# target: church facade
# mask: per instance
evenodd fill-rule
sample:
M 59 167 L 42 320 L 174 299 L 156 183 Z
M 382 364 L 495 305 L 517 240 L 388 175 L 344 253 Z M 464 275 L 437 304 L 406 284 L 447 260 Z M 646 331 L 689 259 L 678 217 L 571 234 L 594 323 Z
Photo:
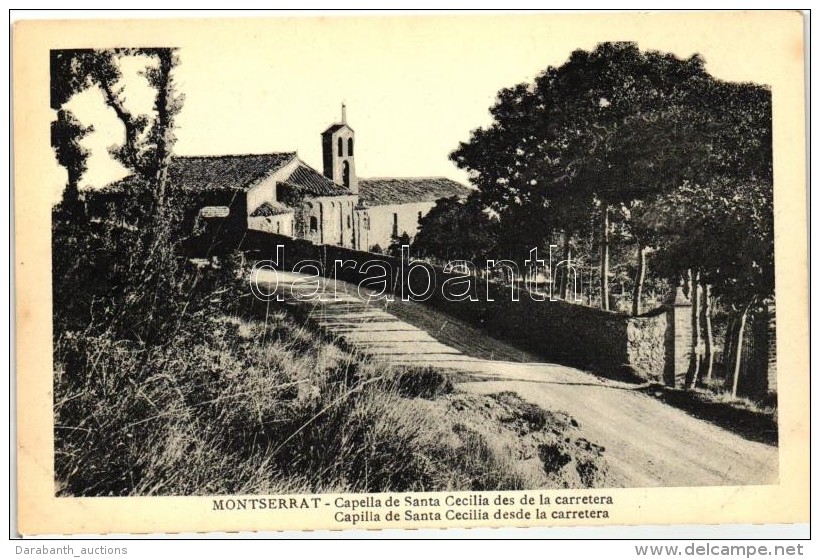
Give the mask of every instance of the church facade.
M 419 220 L 433 207 L 438 199 L 451 196 L 466 197 L 470 189 L 455 181 L 442 177 L 376 178 L 359 178 L 356 173 L 355 156 L 357 147 L 354 130 L 347 124 L 344 105 L 342 108 L 342 120 L 328 127 L 321 135 L 322 149 L 322 173 L 305 163 L 295 152 L 266 154 L 206 157 L 174 157 L 169 172 L 172 181 L 190 191 L 198 188 L 190 182 L 200 182 L 199 188 L 220 190 L 220 185 L 233 192 L 229 209 L 217 211 L 208 205 L 200 209 L 198 219 L 211 224 L 226 217 L 226 211 L 232 213 L 235 224 L 246 217 L 245 228 L 280 234 L 307 240 L 320 244 L 329 244 L 368 251 L 387 249 L 393 238 L 405 233 L 411 238 L 417 233 Z M 236 203 L 236 196 L 244 198 L 244 203 Z M 246 216 L 235 215 L 244 212 Z

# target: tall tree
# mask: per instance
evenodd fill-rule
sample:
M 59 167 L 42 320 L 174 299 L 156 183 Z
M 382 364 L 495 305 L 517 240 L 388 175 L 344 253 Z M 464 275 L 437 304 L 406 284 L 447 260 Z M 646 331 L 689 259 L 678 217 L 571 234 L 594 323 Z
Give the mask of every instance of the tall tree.
M 487 259 L 492 257 L 498 242 L 497 233 L 498 220 L 488 215 L 476 196 L 470 196 L 466 201 L 456 197 L 439 199 L 436 204 L 419 222 L 420 228 L 413 241 L 413 252 L 422 256 L 431 256 L 443 261 L 458 260 L 467 260 L 473 262 L 476 266 L 483 267 Z
M 634 43 L 602 43 L 593 52 L 575 51 L 561 68 L 548 67 L 533 83 L 502 90 L 491 112 L 495 120 L 491 127 L 473 131 L 470 141 L 463 143 L 450 155 L 457 165 L 470 171 L 472 181 L 503 216 L 504 209 L 518 205 L 535 215 L 548 205 L 543 200 L 559 200 L 563 204 L 598 208 L 602 307 L 608 309 L 610 234 L 612 208 L 672 189 L 699 166 L 702 142 L 697 126 L 706 118 L 691 118 L 701 103 L 696 95 L 713 79 L 705 72 L 703 60 L 696 55 L 684 61 L 668 54 L 640 51 Z
M 68 176 L 67 183 L 63 195 L 62 208 L 75 217 L 79 217 L 79 183 L 87 168 L 87 162 L 90 152 L 81 142 L 84 137 L 93 130 L 93 126 L 84 126 L 68 109 L 59 109 L 57 113 L 57 119 L 51 123 L 51 144 L 59 164 L 66 168 Z
M 658 217 L 659 247 L 656 264 L 667 276 L 684 275 L 688 269 L 697 269 L 708 296 L 719 299 L 733 314 L 725 346 L 732 345 L 730 372 L 732 391 L 736 392 L 741 363 L 740 358 L 748 315 L 755 306 L 774 296 L 773 184 L 768 179 L 719 177 L 704 185 L 686 185 L 658 200 L 656 213 Z M 700 330 L 694 330 L 695 335 L 700 335 Z
M 109 149 L 110 154 L 133 174 L 124 204 L 139 208 L 137 230 L 129 249 L 127 283 L 118 287 L 126 292 L 116 312 L 112 313 L 112 327 L 130 331 L 142 341 L 160 335 L 162 321 L 154 318 L 162 314 L 160 306 L 164 297 L 175 297 L 180 271 L 175 251 L 173 229 L 179 220 L 168 187 L 167 171 L 174 142 L 174 118 L 182 106 L 182 96 L 176 93 L 173 71 L 178 62 L 176 50 L 171 48 L 129 48 L 125 49 L 73 50 L 51 51 L 51 105 L 59 114 L 52 128 L 57 130 L 55 148 L 59 162 L 69 169 L 69 189 L 73 189 L 72 180 L 84 169 L 87 153 L 82 150 L 80 140 L 88 130 L 64 113 L 65 106 L 74 95 L 91 88 L 99 89 L 106 106 L 112 110 L 123 127 L 123 141 Z M 137 82 L 143 78 L 154 94 L 152 109 L 139 111 L 127 99 L 132 87 L 145 87 Z M 124 73 L 126 60 L 140 63 L 142 68 L 138 74 Z
M 51 52 L 51 107 L 59 110 L 76 94 L 92 87 L 100 88 L 105 103 L 115 114 L 125 129 L 123 143 L 110 149 L 112 156 L 148 185 L 153 193 L 158 211 L 165 207 L 167 195 L 167 167 L 174 141 L 173 119 L 181 108 L 183 97 L 175 92 L 173 70 L 178 63 L 177 50 L 169 48 L 129 48 L 125 49 L 99 49 L 55 50 Z M 125 100 L 128 86 L 122 72 L 122 61 L 127 58 L 139 58 L 145 61 L 144 77 L 155 92 L 153 111 L 148 114 L 133 113 Z M 65 120 L 61 125 L 58 111 L 58 127 L 64 134 L 60 137 L 63 145 L 75 144 L 89 130 Z

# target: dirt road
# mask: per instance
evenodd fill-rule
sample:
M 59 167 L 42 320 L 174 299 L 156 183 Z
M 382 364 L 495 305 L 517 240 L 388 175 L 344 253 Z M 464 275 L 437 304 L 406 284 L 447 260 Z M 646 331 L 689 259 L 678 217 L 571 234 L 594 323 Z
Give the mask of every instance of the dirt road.
M 361 350 L 391 363 L 423 364 L 466 372 L 458 386 L 463 390 L 478 393 L 513 391 L 548 410 L 562 410 L 574 417 L 589 440 L 605 447 L 614 485 L 626 487 L 737 485 L 777 483 L 778 448 L 749 440 L 663 403 L 639 391 L 635 385 L 605 379 L 571 367 L 537 362 L 534 356 L 491 338 L 476 329 L 420 304 L 411 302 L 369 303 L 362 300 L 356 286 L 322 279 L 319 296 L 306 301 L 298 301 L 300 295 L 314 291 L 317 283 L 307 283 L 304 276 L 278 272 L 276 289 L 288 303 L 310 309 L 312 317 L 323 329 Z M 260 282 L 273 282 L 272 272 L 262 272 Z

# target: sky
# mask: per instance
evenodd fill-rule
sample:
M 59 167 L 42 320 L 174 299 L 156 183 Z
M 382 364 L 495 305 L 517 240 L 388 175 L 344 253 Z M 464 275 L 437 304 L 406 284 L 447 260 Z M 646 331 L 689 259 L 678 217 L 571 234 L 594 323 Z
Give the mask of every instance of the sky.
M 491 122 L 488 110 L 500 88 L 531 80 L 547 67 L 563 64 L 574 49 L 592 50 L 601 41 L 635 40 L 641 49 L 671 52 L 684 58 L 700 52 L 712 74 L 725 80 L 769 83 L 781 56 L 798 46 L 781 44 L 765 13 L 695 14 L 678 12 L 657 14 L 548 14 L 416 16 L 301 17 L 234 20 L 192 20 L 183 24 L 150 26 L 144 33 L 131 30 L 124 43 L 179 47 L 180 64 L 176 70 L 177 90 L 185 95 L 183 108 L 176 120 L 176 155 L 209 155 L 296 151 L 305 162 L 321 170 L 320 132 L 340 118 L 340 104 L 346 102 L 348 124 L 356 131 L 356 170 L 360 177 L 395 176 L 445 176 L 467 183 L 467 175 L 448 160 L 449 153 L 470 136 L 470 131 Z M 93 151 L 83 185 L 101 187 L 126 173 L 107 156 L 106 147 L 121 141 L 122 129 L 95 89 L 74 97 L 69 106 L 84 123 L 95 127 L 84 143 Z M 150 107 L 150 91 L 131 67 L 126 92 L 130 105 L 137 109 Z

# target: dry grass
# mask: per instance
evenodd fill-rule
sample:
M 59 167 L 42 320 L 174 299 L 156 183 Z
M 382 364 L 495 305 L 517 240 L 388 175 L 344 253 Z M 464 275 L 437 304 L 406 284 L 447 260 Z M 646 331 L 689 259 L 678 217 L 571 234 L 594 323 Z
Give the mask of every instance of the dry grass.
M 772 395 L 761 399 L 755 399 L 744 396 L 732 395 L 731 391 L 726 387 L 726 383 L 724 379 L 714 379 L 710 381 L 704 381 L 704 389 L 696 389 L 697 394 L 702 400 L 717 403 L 727 404 L 733 407 L 771 416 L 776 420 L 777 412 L 777 401 Z
M 602 474 L 601 453 L 584 450 L 569 419 L 549 414 L 509 394 L 490 397 L 454 393 L 450 379 L 431 369 L 391 368 L 352 354 L 322 339 L 281 312 L 273 312 L 263 321 L 220 316 L 190 320 L 169 343 L 150 348 L 85 333 L 65 333 L 55 342 L 55 461 L 58 495 L 176 495 L 409 490 L 508 489 L 597 485 Z M 569 458 L 558 467 L 544 458 L 548 447 Z M 596 475 L 582 480 L 578 472 L 594 461 Z
M 450 379 L 437 370 L 388 366 L 353 353 L 313 332 L 279 309 L 267 308 L 257 316 L 248 299 L 240 255 L 225 257 L 216 268 L 189 267 L 164 251 L 146 284 L 139 270 L 145 266 L 130 247 L 140 240 L 138 230 L 83 226 L 57 220 L 52 232 L 55 297 L 54 350 L 55 493 L 76 496 L 260 494 L 468 489 L 509 489 L 597 485 L 604 471 L 600 450 L 589 450 L 571 422 L 528 405 L 513 395 L 477 396 L 455 393 Z

